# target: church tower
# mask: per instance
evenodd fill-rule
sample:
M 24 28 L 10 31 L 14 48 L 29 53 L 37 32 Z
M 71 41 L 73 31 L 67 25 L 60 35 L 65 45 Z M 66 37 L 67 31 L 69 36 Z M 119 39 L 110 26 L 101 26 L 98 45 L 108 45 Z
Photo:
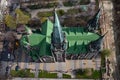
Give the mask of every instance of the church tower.
M 51 35 L 51 50 L 56 62 L 64 62 L 65 60 L 65 52 L 67 47 L 67 43 L 65 34 L 66 33 L 62 32 L 62 27 L 61 27 L 59 19 L 57 14 L 55 10 L 54 13 L 54 20 L 53 31 Z

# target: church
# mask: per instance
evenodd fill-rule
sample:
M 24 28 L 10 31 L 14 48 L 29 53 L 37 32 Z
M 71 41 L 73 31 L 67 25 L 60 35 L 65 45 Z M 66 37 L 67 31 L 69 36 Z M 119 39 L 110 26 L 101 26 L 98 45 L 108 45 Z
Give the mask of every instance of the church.
M 54 13 L 54 22 L 52 22 L 48 19 L 44 22 L 42 24 L 42 28 L 40 32 L 36 31 L 32 32 L 32 30 L 28 27 L 27 26 L 25 27 L 26 31 L 26 34 L 21 37 L 20 43 L 25 53 L 29 55 L 31 57 L 32 61 L 36 62 L 49 63 L 60 62 L 64 62 L 67 60 L 82 60 L 86 59 L 89 60 L 95 58 L 98 54 L 99 56 L 100 49 L 101 51 L 101 46 L 103 39 L 105 35 L 101 35 L 95 31 L 98 30 L 100 26 L 99 22 L 100 14 L 100 8 L 93 18 L 89 20 L 87 26 L 83 27 L 82 26 L 78 27 L 72 26 L 74 27 L 65 27 L 61 26 L 58 15 L 57 14 L 55 10 Z

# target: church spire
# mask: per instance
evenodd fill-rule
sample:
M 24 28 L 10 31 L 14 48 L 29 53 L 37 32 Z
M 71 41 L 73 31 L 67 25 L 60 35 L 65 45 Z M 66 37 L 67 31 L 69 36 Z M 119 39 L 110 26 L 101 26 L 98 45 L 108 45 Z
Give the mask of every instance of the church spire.
M 89 20 L 87 25 L 88 31 L 93 31 L 98 29 L 100 25 L 99 21 L 100 15 L 100 9 L 99 9 L 92 19 Z
M 51 35 L 51 51 L 54 56 L 54 60 L 57 62 L 65 62 L 65 52 L 67 48 L 67 44 L 66 40 L 65 33 L 62 32 L 62 30 L 58 16 L 55 10 L 54 13 L 54 18 L 53 31 Z
M 53 42 L 56 43 L 62 43 L 63 41 L 63 35 L 60 23 L 58 16 L 55 10 L 54 13 L 54 20 L 53 31 L 53 35 L 52 39 L 53 37 Z

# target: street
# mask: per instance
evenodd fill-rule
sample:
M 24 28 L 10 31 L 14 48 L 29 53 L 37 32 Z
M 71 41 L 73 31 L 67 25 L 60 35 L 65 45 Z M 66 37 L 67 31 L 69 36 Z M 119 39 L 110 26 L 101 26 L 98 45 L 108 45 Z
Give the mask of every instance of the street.
M 115 45 L 114 46 L 115 42 L 114 39 L 113 24 L 112 19 L 113 21 L 113 3 L 111 1 L 107 0 L 106 1 L 100 0 L 100 7 L 102 7 L 101 14 L 102 12 L 101 21 L 101 29 L 103 34 L 108 31 L 107 35 L 105 36 L 104 41 L 103 47 L 107 49 L 110 49 L 112 51 L 110 56 L 107 58 L 110 60 L 111 64 L 109 67 L 114 71 L 111 73 L 109 74 L 113 76 L 109 76 L 108 76 L 106 72 L 106 76 L 103 78 L 109 78 L 111 80 L 118 80 L 118 78 L 119 80 L 118 75 L 117 71 L 118 72 L 116 69 L 116 58 Z M 109 70 L 110 71 L 105 71 L 107 72 L 111 71 Z M 106 67 L 107 69 L 107 64 Z M 113 72 L 113 75 L 112 74 Z

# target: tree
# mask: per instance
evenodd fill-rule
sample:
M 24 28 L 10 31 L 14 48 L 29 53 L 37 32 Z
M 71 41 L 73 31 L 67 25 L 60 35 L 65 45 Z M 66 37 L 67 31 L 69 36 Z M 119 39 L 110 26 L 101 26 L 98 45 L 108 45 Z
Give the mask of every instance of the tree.
M 110 56 L 111 52 L 110 50 L 106 49 L 105 49 L 101 51 L 101 55 L 105 57 L 106 57 Z
M 14 29 L 17 27 L 17 24 L 27 24 L 30 19 L 30 17 L 29 16 L 24 14 L 20 9 L 17 9 L 15 10 L 16 16 L 14 17 L 8 14 L 5 16 L 5 23 L 9 28 Z
M 11 15 L 7 14 L 5 17 L 5 22 L 8 27 L 12 29 L 15 29 L 17 25 L 16 26 L 15 17 L 14 19 Z
M 30 19 L 30 17 L 24 14 L 20 9 L 16 9 L 15 11 L 16 15 L 16 20 L 18 24 L 27 24 Z

